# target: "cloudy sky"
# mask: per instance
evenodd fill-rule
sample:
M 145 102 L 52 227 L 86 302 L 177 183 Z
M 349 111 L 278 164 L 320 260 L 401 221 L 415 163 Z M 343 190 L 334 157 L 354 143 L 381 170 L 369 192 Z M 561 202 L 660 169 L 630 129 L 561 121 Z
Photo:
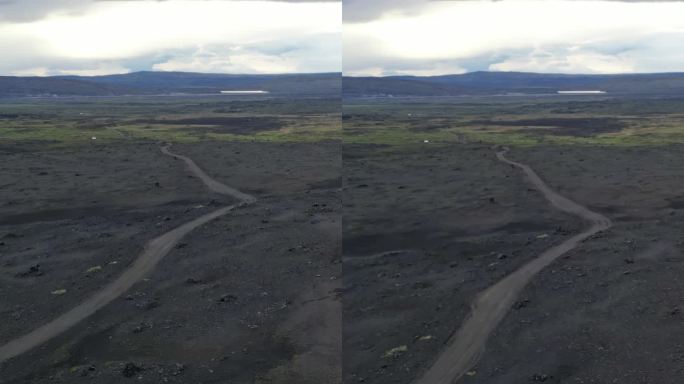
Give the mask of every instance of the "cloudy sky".
M 332 0 L 284 0 L 280 1 L 144 0 L 0 0 L 0 75 L 51 75 L 64 74 L 93 75 L 119 73 L 142 70 L 248 73 L 336 72 L 341 71 L 341 2 Z
M 651 1 L 511 0 L 494 1 L 488 0 L 459 1 L 455 0 L 344 0 L 343 67 L 345 75 L 394 75 L 398 74 L 435 75 L 485 70 L 496 71 L 525 71 L 555 73 L 620 73 L 684 71 L 684 2 Z

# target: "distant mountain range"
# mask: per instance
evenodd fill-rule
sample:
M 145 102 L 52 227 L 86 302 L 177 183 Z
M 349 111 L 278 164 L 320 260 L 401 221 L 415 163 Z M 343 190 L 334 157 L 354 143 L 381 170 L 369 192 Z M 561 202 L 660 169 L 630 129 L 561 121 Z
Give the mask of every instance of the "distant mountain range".
M 178 72 L 152 72 L 146 71 L 118 75 L 90 76 L 17 77 L 11 76 L 0 76 L 0 97 L 49 96 L 107 96 L 186 93 L 197 94 L 218 94 L 224 90 L 264 90 L 274 95 L 339 96 L 341 89 L 341 73 L 262 75 L 247 75 L 213 74 Z
M 513 94 L 554 94 L 560 91 L 587 90 L 601 90 L 609 94 L 626 95 L 684 95 L 684 73 L 628 74 L 602 75 L 547 74 L 516 72 L 473 72 L 464 74 L 422 77 L 418 76 L 360 77 L 343 77 L 343 95 L 351 97 L 363 96 L 442 96 Z
M 578 75 L 511 72 L 475 72 L 463 74 L 423 77 L 413 76 L 365 77 L 343 77 L 338 73 L 264 75 L 242 75 L 175 72 L 151 72 L 147 71 L 116 75 L 91 76 L 14 77 L 10 76 L 0 76 L 0 97 L 51 96 L 108 96 L 188 93 L 193 94 L 216 94 L 228 90 L 264 90 L 275 96 L 287 96 L 302 95 L 335 97 L 341 94 L 349 97 L 372 96 L 443 96 L 516 94 L 554 94 L 560 91 L 587 90 L 599 90 L 615 95 L 684 95 L 684 73 L 630 74 L 608 75 Z

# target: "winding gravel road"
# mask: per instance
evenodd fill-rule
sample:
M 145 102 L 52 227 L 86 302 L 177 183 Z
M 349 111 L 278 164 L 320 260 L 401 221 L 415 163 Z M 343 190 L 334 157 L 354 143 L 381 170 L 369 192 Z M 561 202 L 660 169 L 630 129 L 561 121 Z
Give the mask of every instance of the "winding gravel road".
M 239 200 L 239 203 L 220 208 L 188 222 L 147 242 L 142 253 L 122 275 L 89 298 L 77 306 L 53 320 L 26 334 L 5 344 L 0 347 L 0 362 L 15 357 L 32 349 L 46 342 L 64 332 L 91 315 L 121 295 L 139 281 L 156 266 L 163 257 L 168 254 L 183 237 L 196 228 L 208 222 L 224 215 L 236 208 L 256 202 L 256 198 L 221 183 L 211 178 L 189 158 L 171 152 L 168 145 L 160 149 L 165 154 L 183 160 L 187 165 L 190 171 L 198 177 L 211 190 L 217 193 L 231 196 Z
M 210 190 L 217 193 L 231 196 L 241 201 L 241 205 L 250 204 L 256 201 L 256 198 L 248 194 L 246 194 L 213 179 L 209 176 L 191 159 L 185 156 L 173 153 L 169 150 L 170 144 L 161 148 L 162 153 L 184 161 L 191 172 L 197 176 Z
M 555 208 L 583 219 L 590 223 L 590 227 L 584 231 L 547 250 L 537 257 L 500 281 L 477 295 L 472 305 L 470 314 L 461 327 L 449 340 L 445 349 L 433 364 L 416 383 L 421 384 L 451 384 L 457 381 L 476 364 L 485 347 L 487 338 L 505 316 L 526 284 L 540 271 L 562 255 L 573 249 L 592 235 L 610 228 L 612 224 L 608 218 L 562 196 L 548 187 L 543 181 L 529 166 L 505 158 L 508 147 L 496 153 L 499 160 L 521 169 L 529 180 Z

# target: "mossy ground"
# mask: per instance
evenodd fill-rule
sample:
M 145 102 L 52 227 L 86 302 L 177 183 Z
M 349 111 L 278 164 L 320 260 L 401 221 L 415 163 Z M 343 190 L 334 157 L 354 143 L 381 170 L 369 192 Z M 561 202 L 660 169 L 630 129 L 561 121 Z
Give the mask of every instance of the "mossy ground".
M 176 98 L 146 97 L 118 98 L 7 100 L 0 102 L 0 143 L 8 144 L 22 142 L 44 142 L 50 145 L 69 145 L 89 142 L 94 138 L 100 142 L 136 139 L 175 142 L 193 142 L 205 140 L 284 142 L 307 142 L 342 139 L 338 99 L 287 100 L 283 99 L 241 100 L 212 97 Z M 255 118 L 267 118 L 279 122 L 270 129 L 260 129 L 245 133 L 243 129 L 238 133 L 231 132 L 230 128 L 219 125 L 173 124 L 173 121 L 198 117 Z
M 650 99 L 646 100 L 583 98 L 521 98 L 514 100 L 503 98 L 480 98 L 466 101 L 462 99 L 354 100 L 345 100 L 343 110 L 344 142 L 398 145 L 421 145 L 426 143 L 477 142 L 513 146 L 531 146 L 540 144 L 606 146 L 646 146 L 678 144 L 684 143 L 684 114 L 681 113 L 684 101 L 680 99 Z M 566 129 L 546 123 L 542 126 L 526 124 L 514 126 L 517 121 L 548 121 L 554 119 L 563 120 L 565 124 L 573 119 L 579 121 L 592 119 L 597 122 L 595 127 L 589 127 L 585 133 L 577 134 L 578 128 Z M 603 132 L 600 125 L 602 121 L 614 122 L 623 126 L 618 131 Z

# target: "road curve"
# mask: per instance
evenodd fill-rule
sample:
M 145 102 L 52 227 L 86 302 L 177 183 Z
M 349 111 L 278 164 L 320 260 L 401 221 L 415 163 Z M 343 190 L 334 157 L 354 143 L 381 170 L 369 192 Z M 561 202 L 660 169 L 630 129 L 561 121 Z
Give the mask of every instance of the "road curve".
M 249 204 L 255 202 L 256 198 L 248 194 L 246 194 L 213 179 L 209 176 L 191 159 L 185 156 L 173 153 L 169 149 L 171 145 L 167 145 L 161 148 L 161 151 L 165 154 L 184 161 L 191 172 L 197 176 L 209 189 L 217 193 L 231 196 L 241 201 L 245 204 Z
M 587 238 L 611 227 L 612 223 L 608 218 L 562 196 L 548 187 L 543 181 L 529 166 L 507 159 L 504 154 L 509 150 L 505 148 L 495 154 L 499 160 L 521 169 L 529 180 L 555 208 L 588 221 L 590 225 L 588 229 L 547 250 L 537 257 L 500 281 L 477 295 L 471 306 L 471 312 L 461 327 L 449 340 L 446 347 L 434 363 L 415 384 L 453 384 L 475 365 L 484 350 L 487 338 L 505 316 L 524 287 L 536 274 L 562 255 L 576 247 Z
M 194 229 L 229 212 L 238 207 L 253 203 L 257 200 L 252 196 L 241 192 L 217 181 L 208 176 L 190 159 L 184 156 L 171 153 L 167 146 L 161 149 L 163 153 L 184 160 L 192 173 L 199 177 L 206 186 L 214 192 L 231 196 L 237 198 L 241 202 L 220 208 L 188 222 L 147 242 L 142 253 L 122 275 L 80 304 L 55 319 L 20 337 L 0 346 L 0 362 L 13 358 L 38 346 L 57 336 L 91 315 L 121 295 L 152 270 L 165 255 L 169 253 L 182 238 Z

